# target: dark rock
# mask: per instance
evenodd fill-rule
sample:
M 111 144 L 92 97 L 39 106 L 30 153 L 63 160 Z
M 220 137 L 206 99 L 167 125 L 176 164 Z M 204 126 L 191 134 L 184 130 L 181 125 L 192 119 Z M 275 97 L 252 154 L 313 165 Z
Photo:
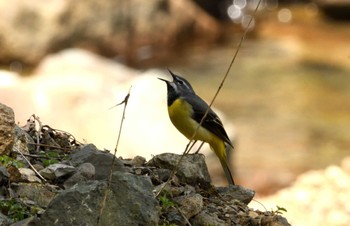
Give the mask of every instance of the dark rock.
M 74 174 L 69 178 L 65 181 L 63 185 L 65 189 L 71 188 L 72 187 L 79 182 L 82 182 L 90 180 L 88 179 L 79 173 L 76 173 Z
M 77 172 L 74 174 L 64 182 L 64 186 L 66 189 L 71 187 L 75 185 L 75 184 L 79 182 L 91 180 L 95 178 L 95 167 L 90 163 L 83 163 L 77 168 Z
M 6 168 L 2 166 L 0 166 L 0 184 L 6 183 L 8 180 L 10 175 L 9 174 Z
M 101 220 L 102 225 L 157 225 L 159 218 L 159 209 L 158 202 L 155 198 L 152 191 L 153 189 L 153 185 L 148 177 L 138 176 L 132 174 L 120 172 L 113 173 L 110 190 L 111 189 L 113 196 L 107 198 L 105 211 L 103 213 Z
M 186 183 L 192 185 L 198 185 L 204 188 L 210 187 L 210 183 L 211 181 L 210 177 L 205 161 L 205 157 L 201 154 L 189 154 L 184 156 L 180 164 L 176 173 L 177 177 L 179 178 L 180 182 Z M 173 170 L 178 163 L 181 157 L 181 155 L 174 154 L 170 153 L 165 153 L 156 156 L 151 159 L 148 163 L 148 165 L 157 167 L 158 168 L 163 168 Z
M 113 155 L 109 153 L 100 151 L 93 145 L 89 144 L 85 146 L 80 150 L 73 153 L 70 158 L 71 163 L 75 166 L 78 166 L 84 163 L 91 163 L 95 168 L 95 173 L 96 171 L 95 178 L 97 180 L 107 180 L 111 168 L 111 164 L 113 160 Z M 119 159 L 115 158 L 114 160 L 113 171 L 125 171 L 124 165 L 123 164 Z
M 88 179 L 79 173 L 73 175 L 65 181 L 63 185 L 65 189 L 71 188 L 72 187 L 78 183 L 81 182 L 89 181 L 89 179 Z
M 172 209 L 167 211 L 164 215 L 165 219 L 166 217 L 167 222 L 162 224 L 163 225 L 186 225 L 186 221 L 179 211 L 176 209 L 172 208 Z
M 101 208 L 103 209 L 100 219 L 101 225 L 157 225 L 158 219 L 158 203 L 154 197 L 152 191 L 152 185 L 147 177 L 138 176 L 121 172 L 114 172 L 112 176 L 112 181 L 109 188 L 107 188 L 107 183 L 99 181 L 93 181 L 81 182 L 57 195 L 54 200 L 50 203 L 48 207 L 42 216 L 38 225 L 51 225 L 53 221 L 58 226 L 71 225 L 69 226 L 80 225 L 97 225 L 97 222 Z M 106 189 L 108 190 L 105 204 L 101 207 L 101 205 Z
M 15 142 L 15 119 L 13 110 L 9 107 L 5 105 L 0 103 L 0 155 L 9 155 L 12 150 L 13 146 Z
M 165 182 L 170 178 L 172 171 L 169 169 L 164 169 L 158 168 L 153 170 L 153 173 L 151 178 L 154 184 L 158 184 L 164 182 Z
M 97 219 L 99 211 L 100 204 L 106 187 L 106 183 L 97 181 L 89 181 L 80 183 L 70 189 L 64 190 L 59 194 L 52 200 L 43 214 L 40 219 L 38 225 L 42 226 L 51 225 L 54 221 L 56 226 L 72 225 L 70 226 L 79 225 L 97 225 Z
M 71 175 L 76 171 L 75 167 L 69 165 L 58 163 L 50 165 L 39 172 L 43 177 L 50 180 L 54 180 L 67 177 Z
M 219 193 L 223 200 L 229 201 L 234 200 L 238 200 L 243 203 L 248 205 L 253 198 L 255 194 L 255 191 L 243 187 L 238 185 L 231 185 L 227 187 L 221 187 L 217 188 L 218 193 Z

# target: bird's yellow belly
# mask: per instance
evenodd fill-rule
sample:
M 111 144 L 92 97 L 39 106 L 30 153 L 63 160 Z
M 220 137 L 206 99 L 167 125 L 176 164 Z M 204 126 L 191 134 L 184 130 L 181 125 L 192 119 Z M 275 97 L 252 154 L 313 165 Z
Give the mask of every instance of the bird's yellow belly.
M 193 135 L 199 124 L 193 119 L 192 118 L 193 111 L 191 107 L 188 103 L 181 99 L 178 99 L 174 101 L 172 105 L 168 107 L 168 110 L 169 116 L 171 120 L 174 125 L 183 135 L 189 139 L 191 139 Z M 214 137 L 216 137 L 216 136 L 203 127 L 200 127 L 197 131 L 195 137 L 192 138 L 195 140 L 200 140 L 204 141 L 208 143 L 211 143 Z

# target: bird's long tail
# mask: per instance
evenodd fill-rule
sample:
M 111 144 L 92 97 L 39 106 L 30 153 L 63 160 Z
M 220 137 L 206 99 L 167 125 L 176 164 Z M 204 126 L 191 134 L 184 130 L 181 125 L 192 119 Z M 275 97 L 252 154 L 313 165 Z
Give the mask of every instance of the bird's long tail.
M 213 150 L 219 159 L 225 174 L 227 180 L 229 184 L 235 185 L 231 171 L 227 159 L 228 155 L 232 149 L 232 145 L 227 144 L 220 139 L 218 137 L 217 139 L 213 139 L 211 143 L 210 144 L 211 149 Z
M 220 162 L 224 171 L 226 178 L 229 184 L 235 185 L 231 171 L 227 162 L 226 159 L 220 159 Z

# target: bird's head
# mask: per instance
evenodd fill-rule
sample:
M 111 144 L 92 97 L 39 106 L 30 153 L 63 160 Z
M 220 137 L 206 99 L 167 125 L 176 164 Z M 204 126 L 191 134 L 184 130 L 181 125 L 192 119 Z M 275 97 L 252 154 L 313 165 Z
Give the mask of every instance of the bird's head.
M 194 94 L 195 93 L 191 85 L 187 80 L 180 76 L 175 74 L 169 69 L 168 70 L 171 75 L 173 79 L 173 81 L 169 81 L 162 78 L 157 78 L 159 79 L 165 82 L 166 82 L 167 85 L 168 95 L 173 95 L 177 96 L 177 97 L 186 93 L 190 93 Z

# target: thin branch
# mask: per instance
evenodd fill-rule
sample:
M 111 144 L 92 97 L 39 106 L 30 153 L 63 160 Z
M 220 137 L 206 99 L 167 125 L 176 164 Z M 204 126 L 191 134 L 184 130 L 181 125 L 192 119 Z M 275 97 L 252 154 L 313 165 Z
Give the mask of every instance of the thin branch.
M 103 210 L 105 206 L 107 195 L 110 185 L 112 177 L 113 170 L 113 166 L 115 161 L 119 143 L 121 135 L 123 124 L 125 117 L 126 108 L 129 100 L 131 87 L 130 88 L 127 94 L 122 102 L 112 107 L 112 108 L 118 106 L 122 104 L 124 104 L 123 112 L 121 121 L 119 129 L 118 136 L 116 144 L 114 151 L 114 153 L 111 165 L 108 179 L 107 184 L 101 204 L 101 207 L 99 215 L 97 221 L 97 225 L 101 226 L 101 219 L 103 211 Z
M 71 133 L 58 129 L 51 128 L 50 126 L 46 125 L 45 125 L 41 127 L 43 128 L 41 129 L 46 128 L 47 128 L 56 133 L 58 132 L 68 136 L 68 141 L 70 138 L 74 140 L 70 141 L 70 142 L 74 144 L 82 145 L 82 143 L 76 140 L 76 139 Z
M 263 205 L 264 204 L 259 201 L 255 199 L 251 200 L 254 201 L 261 205 L 265 210 L 267 212 L 268 211 L 267 208 Z
M 123 124 L 125 117 L 126 108 L 129 100 L 131 87 L 130 86 L 128 93 L 125 97 L 123 101 L 115 106 L 118 106 L 124 104 L 123 112 L 118 134 L 116 145 L 114 151 L 114 153 L 112 161 L 112 165 L 110 169 L 109 176 L 109 182 L 110 182 L 112 177 L 113 167 L 112 167 L 114 163 L 116 156 L 116 155 L 118 148 L 121 135 Z
M 238 44 L 237 48 L 224 76 L 217 90 L 208 107 L 205 113 L 190 140 L 191 141 L 193 140 L 198 130 L 202 124 L 207 115 L 208 114 L 211 107 L 216 99 L 228 76 L 230 71 L 231 71 L 232 66 L 236 59 L 239 51 L 241 48 L 242 44 L 246 37 L 246 35 L 253 20 L 261 3 L 261 0 L 259 0 L 255 9 L 253 13 L 253 15 L 250 19 L 245 30 L 244 31 Z
M 199 147 L 195 153 L 196 154 L 198 154 L 200 150 L 204 144 L 205 142 L 203 140 Z
M 62 150 L 66 151 L 70 151 L 72 149 L 70 148 L 64 148 L 51 145 L 36 143 L 27 142 L 27 144 L 34 145 L 42 147 L 46 147 L 49 148 Z
M 176 208 L 185 221 L 188 226 L 192 226 L 192 225 L 186 217 L 179 207 L 175 206 L 173 207 Z
M 27 157 L 39 159 L 50 159 L 53 157 L 44 156 L 40 155 L 26 154 L 22 153 L 22 154 L 23 155 Z M 15 150 L 12 151 L 15 153 L 21 154 L 21 153 L 22 152 L 20 152 L 15 149 Z M 59 158 L 53 158 L 59 160 L 61 159 Z
M 36 135 L 36 141 L 38 145 L 36 148 L 36 149 L 37 154 L 40 150 L 40 145 L 39 147 L 40 141 L 40 135 L 42 127 L 42 124 L 39 117 L 35 116 L 35 114 L 32 115 L 32 116 L 34 119 L 34 121 L 37 121 L 39 125 L 38 133 Z
M 43 181 L 47 181 L 34 167 L 30 162 L 24 155 L 22 152 L 15 147 L 14 148 L 14 149 L 16 152 L 21 154 L 21 155 L 29 165 L 32 169 Z

